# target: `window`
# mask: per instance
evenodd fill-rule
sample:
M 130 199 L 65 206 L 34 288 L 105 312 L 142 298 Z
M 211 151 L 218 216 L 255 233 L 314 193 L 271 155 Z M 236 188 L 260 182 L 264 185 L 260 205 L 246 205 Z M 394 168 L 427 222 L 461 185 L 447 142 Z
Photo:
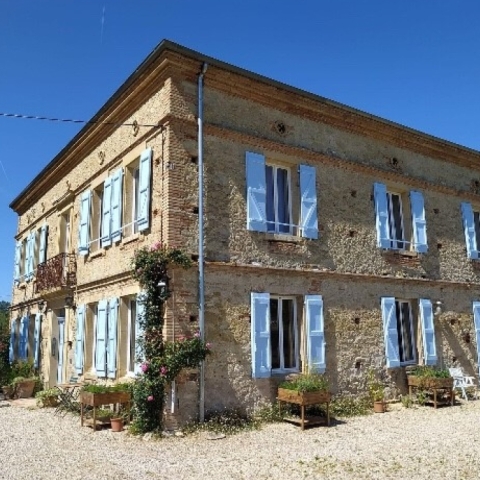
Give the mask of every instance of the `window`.
M 127 371 L 131 373 L 135 372 L 136 354 L 136 333 L 137 311 L 136 304 L 137 302 L 135 298 L 129 298 L 128 303 L 128 343 L 127 366 Z
M 253 231 L 285 234 L 289 235 L 298 234 L 305 238 L 312 239 L 319 239 L 317 204 L 316 168 L 308 165 L 298 165 L 298 177 L 292 183 L 293 168 L 266 163 L 265 155 L 246 151 L 246 209 L 247 229 Z M 295 203 L 295 219 L 293 213 L 292 198 L 299 199 Z M 291 193 L 294 187 L 296 192 Z
M 270 165 L 266 165 L 266 202 L 267 224 L 267 232 L 292 234 L 291 215 L 291 189 L 290 170 L 286 168 Z
M 298 337 L 296 307 L 294 298 L 276 297 L 271 297 L 270 302 L 270 323 L 271 345 L 271 354 L 272 370 L 277 370 L 281 371 L 290 370 L 298 370 L 299 365 L 298 356 Z
M 478 247 L 480 244 L 480 213 L 479 211 L 473 211 L 474 221 L 475 238 L 476 242 L 477 250 L 478 252 Z
M 96 251 L 101 248 L 102 225 L 103 215 L 103 190 L 104 186 L 102 184 L 93 191 L 92 200 L 92 206 L 90 230 L 90 248 L 92 252 Z
M 411 304 L 410 301 L 396 300 L 395 305 L 397 321 L 397 329 L 399 348 L 400 363 L 403 364 L 414 363 L 416 360 L 413 320 Z
M 139 230 L 138 226 L 139 204 L 139 182 L 140 176 L 139 161 L 137 160 L 126 168 L 125 181 L 124 217 L 125 236 L 129 236 L 138 232 Z
M 374 183 L 374 195 L 376 219 L 377 241 L 378 247 L 390 250 L 412 250 L 419 253 L 426 253 L 428 249 L 427 240 L 425 211 L 423 194 L 417 191 L 404 192 L 387 188 L 384 184 L 378 183 Z
M 268 378 L 273 373 L 279 373 L 300 370 L 299 338 L 302 338 L 302 364 L 310 373 L 324 373 L 326 368 L 324 324 L 323 313 L 323 300 L 321 295 L 304 295 L 303 307 L 302 335 L 300 335 L 300 327 L 297 320 L 297 305 L 300 299 L 297 297 L 272 295 L 265 293 L 251 292 L 251 302 L 252 374 L 253 378 Z
M 416 363 L 419 356 L 421 356 L 419 364 L 435 365 L 438 359 L 436 346 L 435 327 L 432 303 L 430 299 L 420 298 L 415 304 L 408 300 L 397 299 L 393 297 L 381 297 L 381 304 L 385 349 L 386 364 L 387 368 L 395 368 L 405 365 Z M 415 332 L 419 333 L 419 338 L 415 339 Z

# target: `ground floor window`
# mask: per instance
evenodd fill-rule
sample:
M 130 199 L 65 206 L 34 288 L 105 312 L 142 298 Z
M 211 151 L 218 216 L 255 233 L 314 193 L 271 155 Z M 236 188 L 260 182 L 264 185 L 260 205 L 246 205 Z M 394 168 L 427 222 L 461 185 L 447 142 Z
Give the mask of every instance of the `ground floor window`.
M 287 370 L 298 370 L 299 366 L 298 351 L 298 339 L 297 318 L 296 303 L 294 297 L 270 297 L 270 322 L 271 344 L 271 352 L 272 370 L 276 370 L 280 371 Z
M 404 364 L 412 363 L 416 361 L 415 348 L 415 343 L 413 322 L 412 307 L 411 302 L 402 300 L 396 300 L 395 305 L 397 320 L 397 327 L 400 362 Z

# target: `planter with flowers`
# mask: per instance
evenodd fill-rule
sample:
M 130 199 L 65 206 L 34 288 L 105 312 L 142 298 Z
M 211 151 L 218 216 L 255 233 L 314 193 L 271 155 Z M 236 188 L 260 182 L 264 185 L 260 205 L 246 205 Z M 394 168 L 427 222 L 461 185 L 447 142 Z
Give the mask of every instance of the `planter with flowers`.
M 210 346 L 203 340 L 200 331 L 172 342 L 164 341 L 163 335 L 164 315 L 164 304 L 170 296 L 168 270 L 172 267 L 190 268 L 192 262 L 181 250 L 156 242 L 149 248 L 143 248 L 137 251 L 132 261 L 132 275 L 139 283 L 143 291 L 143 314 L 140 319 L 140 329 L 143 333 L 139 340 L 143 353 L 141 368 L 142 374 L 137 377 L 133 385 L 133 431 L 139 433 L 160 432 L 162 428 L 162 418 L 166 386 L 178 377 L 182 370 L 189 368 L 197 368 L 209 353 Z

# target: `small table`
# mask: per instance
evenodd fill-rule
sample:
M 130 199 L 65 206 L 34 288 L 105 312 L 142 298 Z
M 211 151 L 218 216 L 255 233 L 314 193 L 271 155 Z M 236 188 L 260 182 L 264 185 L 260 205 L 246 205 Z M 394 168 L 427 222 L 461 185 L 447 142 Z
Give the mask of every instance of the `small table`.
M 410 396 L 412 395 L 414 389 L 429 390 L 433 392 L 433 403 L 435 410 L 438 406 L 438 392 L 447 392 L 451 405 L 453 406 L 455 402 L 455 391 L 453 387 L 453 378 L 443 378 L 423 379 L 410 374 L 407 378 L 407 382 Z
M 82 391 L 80 394 L 80 400 L 81 426 L 84 426 L 84 405 L 93 407 L 93 420 L 92 425 L 95 432 L 96 430 L 96 407 L 113 404 L 127 404 L 127 418 L 130 419 L 131 400 L 131 396 L 129 392 L 115 392 L 95 393 Z

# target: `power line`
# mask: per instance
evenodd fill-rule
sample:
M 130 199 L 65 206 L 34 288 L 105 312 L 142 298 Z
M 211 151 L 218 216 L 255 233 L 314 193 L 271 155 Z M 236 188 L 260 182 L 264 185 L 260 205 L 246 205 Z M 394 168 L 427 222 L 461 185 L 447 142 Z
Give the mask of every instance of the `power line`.
M 80 124 L 99 124 L 116 126 L 137 127 L 160 128 L 162 125 L 154 124 L 140 124 L 135 121 L 131 123 L 111 122 L 79 120 L 77 119 L 64 119 L 49 117 L 31 115 L 8 113 L 4 113 L 0 112 L 0 117 L 15 118 L 35 120 L 39 120 L 55 122 L 71 123 Z

